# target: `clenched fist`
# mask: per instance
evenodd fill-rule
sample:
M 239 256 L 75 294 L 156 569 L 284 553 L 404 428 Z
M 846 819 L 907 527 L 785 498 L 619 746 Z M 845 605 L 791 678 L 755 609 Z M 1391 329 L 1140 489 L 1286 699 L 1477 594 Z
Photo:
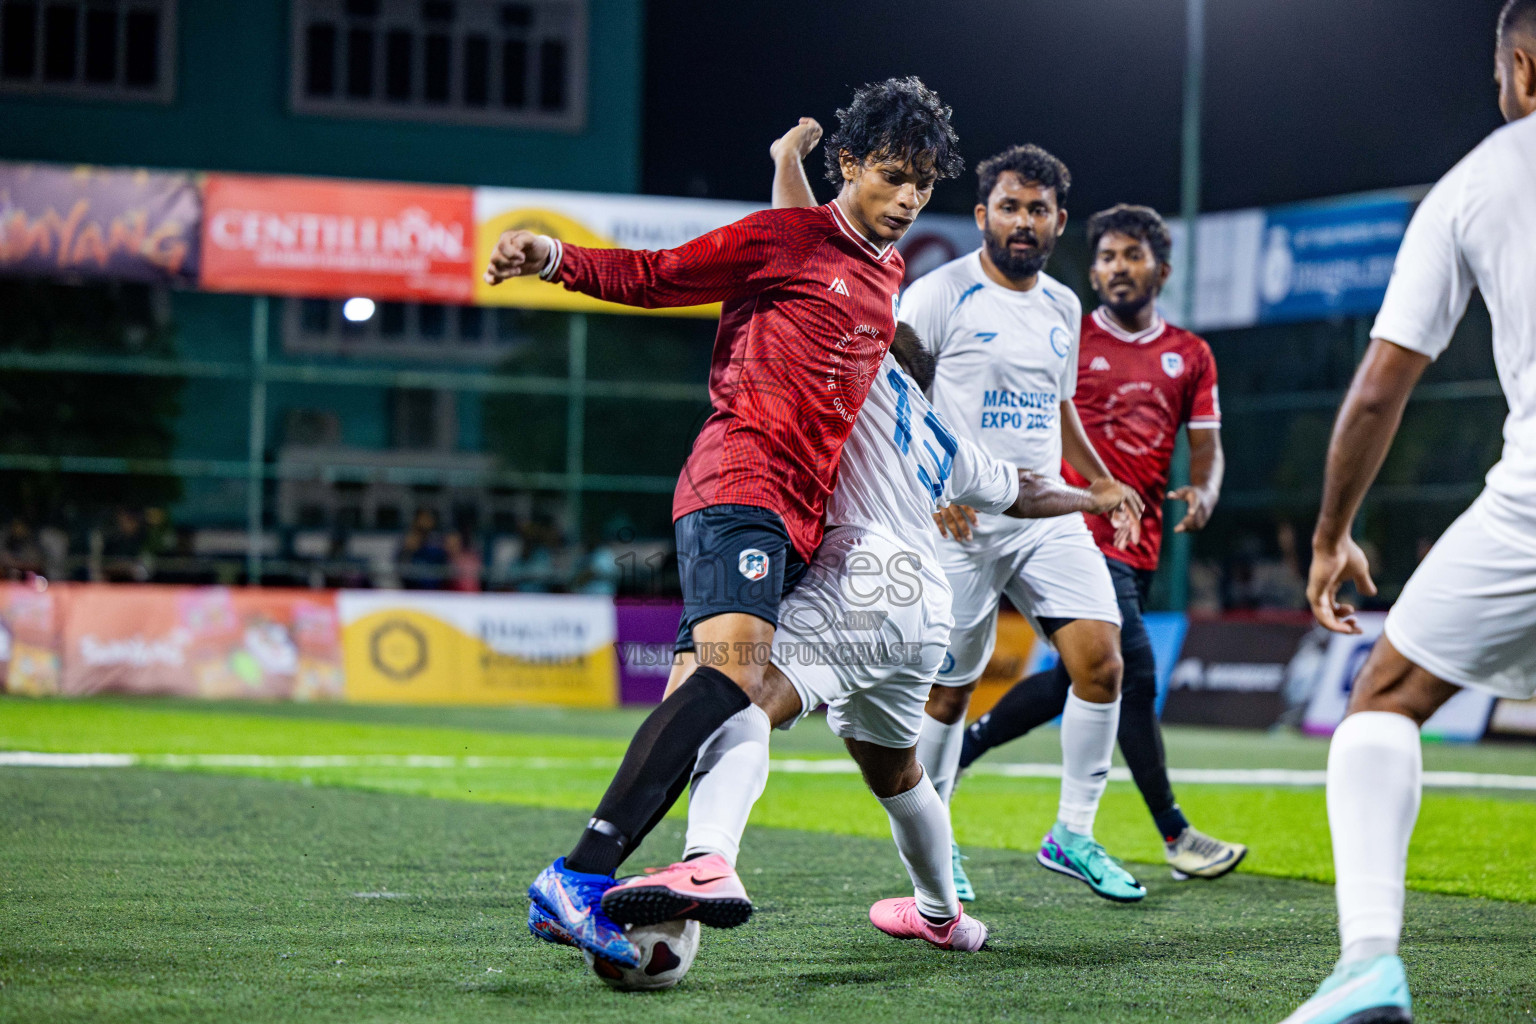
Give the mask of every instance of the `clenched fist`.
M 537 274 L 544 269 L 550 257 L 551 245 L 546 237 L 524 230 L 509 230 L 501 235 L 492 254 L 484 275 L 485 283 L 493 286 L 513 277 Z

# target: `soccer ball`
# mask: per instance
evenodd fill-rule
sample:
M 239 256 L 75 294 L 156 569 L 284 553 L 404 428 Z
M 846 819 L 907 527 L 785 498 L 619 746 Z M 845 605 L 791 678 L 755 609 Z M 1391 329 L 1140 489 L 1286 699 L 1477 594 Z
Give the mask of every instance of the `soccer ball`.
M 583 955 L 588 966 L 604 983 L 619 991 L 650 991 L 670 988 L 683 979 L 695 959 L 700 939 L 700 925 L 696 920 L 674 920 L 651 926 L 630 926 L 625 933 L 640 951 L 640 966 L 631 968 L 584 951 Z

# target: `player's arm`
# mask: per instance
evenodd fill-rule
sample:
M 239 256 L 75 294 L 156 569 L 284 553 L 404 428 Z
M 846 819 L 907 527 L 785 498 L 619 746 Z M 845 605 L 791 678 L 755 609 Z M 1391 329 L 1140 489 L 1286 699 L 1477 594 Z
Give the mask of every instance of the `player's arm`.
M 664 250 L 595 249 L 572 245 L 524 230 L 507 231 L 499 239 L 483 277 L 490 286 L 514 277 L 535 275 L 599 299 L 648 309 L 705 304 L 760 291 L 788 277 L 804 263 L 822 239 L 816 231 L 794 230 L 792 222 L 806 214 L 770 210 L 757 212 L 735 223 L 707 233 L 677 248 Z
M 770 154 L 775 167 L 772 188 L 772 204 L 774 208 L 810 207 L 818 205 L 803 164 L 804 158 L 812 152 L 823 134 L 822 128 L 814 118 L 802 117 L 798 123 L 770 146 Z
M 1376 337 L 1356 373 L 1336 420 L 1328 450 L 1322 503 L 1313 538 L 1314 555 L 1309 576 L 1308 599 L 1320 624 L 1335 632 L 1360 633 L 1352 605 L 1338 602 L 1337 590 L 1344 582 L 1353 581 L 1362 594 L 1373 597 L 1377 591 L 1361 548 L 1351 539 L 1351 527 L 1365 494 L 1382 466 L 1411 392 L 1432 358 Z
M 1187 503 L 1186 514 L 1174 530 L 1180 533 L 1200 531 L 1206 525 L 1218 502 L 1224 473 L 1224 452 L 1221 444 L 1219 427 L 1196 428 L 1187 426 L 1186 433 L 1190 448 L 1190 484 L 1176 489 L 1168 494 L 1169 498 Z
M 1140 522 L 1144 509 L 1144 504 L 1139 494 L 1132 488 L 1114 479 L 1089 440 L 1072 401 L 1068 399 L 1060 402 L 1063 455 L 1066 462 L 1089 482 L 1089 491 L 1098 502 L 1106 505 L 1116 528 L 1116 546 L 1124 547 L 1137 543 L 1140 535 Z
M 1025 469 L 1018 469 L 1019 493 L 1014 503 L 1002 513 L 1015 518 L 1049 518 L 1076 513 L 1107 514 L 1115 509 L 1119 503 L 1109 504 L 1102 498 L 1096 498 L 1091 491 L 1069 485 L 1058 479 L 1044 476 Z

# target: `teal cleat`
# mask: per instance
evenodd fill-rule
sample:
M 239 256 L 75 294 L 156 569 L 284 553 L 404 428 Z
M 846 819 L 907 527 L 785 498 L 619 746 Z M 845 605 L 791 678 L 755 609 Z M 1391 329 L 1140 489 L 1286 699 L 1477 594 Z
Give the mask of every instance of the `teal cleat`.
M 1339 965 L 1322 984 L 1315 995 L 1281 1024 L 1412 1024 L 1411 1001 L 1402 960 L 1394 954 Z
M 957 843 L 952 841 L 952 867 L 953 879 L 958 899 L 963 902 L 974 902 L 976 898 L 975 890 L 963 866 L 963 861 L 969 858 L 961 853 Z
M 1070 831 L 1058 821 L 1043 840 L 1036 859 L 1042 866 L 1082 881 L 1097 895 L 1116 902 L 1138 902 L 1146 896 L 1146 889 L 1093 839 Z

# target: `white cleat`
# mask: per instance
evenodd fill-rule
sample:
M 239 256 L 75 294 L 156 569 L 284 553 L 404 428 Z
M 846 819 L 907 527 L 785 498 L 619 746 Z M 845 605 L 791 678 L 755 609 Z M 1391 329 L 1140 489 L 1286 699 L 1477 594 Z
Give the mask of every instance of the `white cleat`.
M 1194 878 L 1209 880 L 1219 878 L 1235 869 L 1247 855 L 1248 848 L 1242 844 L 1226 842 L 1205 834 L 1190 826 L 1186 828 L 1175 841 L 1165 844 L 1165 857 L 1172 870 L 1173 880 L 1182 881 Z

